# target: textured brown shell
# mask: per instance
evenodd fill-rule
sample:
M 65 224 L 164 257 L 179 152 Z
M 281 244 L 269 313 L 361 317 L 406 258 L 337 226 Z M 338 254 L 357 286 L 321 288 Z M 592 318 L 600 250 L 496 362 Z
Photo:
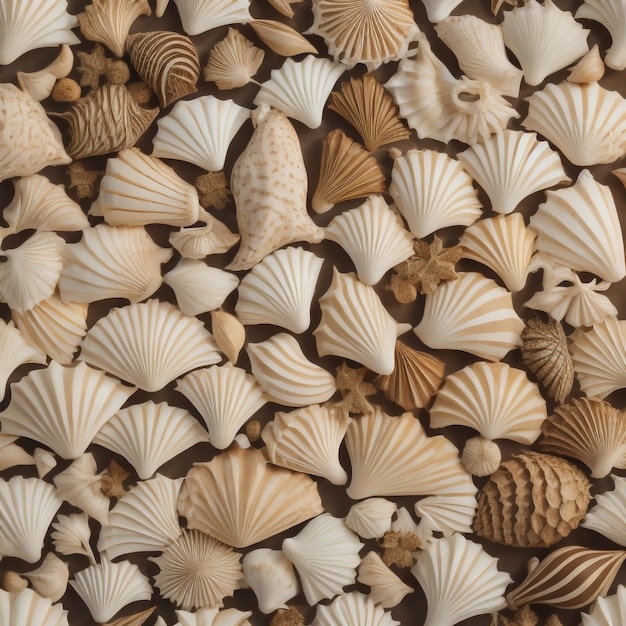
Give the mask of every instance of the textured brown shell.
M 538 548 L 551 546 L 566 536 L 579 525 L 586 513 L 591 497 L 589 492 L 590 484 L 582 471 L 564 459 L 550 455 L 532 452 L 515 456 L 502 464 L 478 493 L 478 506 L 473 525 L 474 531 L 480 536 L 495 542 L 516 547 Z

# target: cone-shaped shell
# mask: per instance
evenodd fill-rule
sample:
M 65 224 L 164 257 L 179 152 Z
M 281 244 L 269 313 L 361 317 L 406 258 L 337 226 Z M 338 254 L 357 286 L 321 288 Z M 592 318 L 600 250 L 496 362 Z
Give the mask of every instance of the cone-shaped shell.
M 212 337 L 199 319 L 185 316 L 171 304 L 152 299 L 146 302 L 113 309 L 90 329 L 81 345 L 80 359 L 103 369 L 147 391 L 157 391 L 179 376 L 190 370 L 219 362 L 221 358 Z
M 398 605 L 407 594 L 413 592 L 413 589 L 407 585 L 384 563 L 379 555 L 372 551 L 367 553 L 359 565 L 357 581 L 370 587 L 370 592 L 369 596 L 372 602 L 384 608 L 392 608 Z
M 212 0 L 208 1 L 186 0 L 174 0 L 180 16 L 183 28 L 189 35 L 196 35 L 225 25 L 238 23 L 243 24 L 248 22 L 251 18 L 249 10 L 250 0 Z
M 608 30 L 612 40 L 612 44 L 606 52 L 604 61 L 609 68 L 620 71 L 626 69 L 626 7 L 622 2 L 615 0 L 585 0 L 576 13 L 576 18 L 590 19 L 599 22 Z
M 254 448 L 244 449 L 236 446 L 226 452 L 214 457 L 210 462 L 196 464 L 188 473 L 180 493 L 178 503 L 179 513 L 187 518 L 188 528 L 197 528 L 227 544 L 237 547 L 246 547 L 273 536 L 318 514 L 323 511 L 315 482 L 307 475 L 268 465 L 261 451 Z
M 43 598 L 31 589 L 25 588 L 18 592 L 8 592 L 0 588 L 0 618 L 4 626 L 33 626 L 32 619 L 36 619 L 37 626 L 68 626 L 67 612 L 61 604 L 53 604 L 49 598 Z
M 400 626 L 400 622 L 394 620 L 389 612 L 384 611 L 383 607 L 375 602 L 371 595 L 367 596 L 357 591 L 338 596 L 329 606 L 319 605 L 315 619 L 310 626 L 342 626 L 346 624 L 359 624 L 359 626 Z
M 580 526 L 596 531 L 621 546 L 626 547 L 626 478 L 611 474 L 614 484 L 614 490 L 595 495 L 596 505 L 590 509 Z
M 273 51 L 282 56 L 288 57 L 295 56 L 306 53 L 311 53 L 316 54 L 318 51 L 309 41 L 298 32 L 286 24 L 277 21 L 266 19 L 254 19 L 250 21 L 250 25 L 253 29 L 261 41 Z
M 506 605 L 504 598 L 505 589 L 513 581 L 508 573 L 497 571 L 498 560 L 487 553 L 481 545 L 464 538 L 461 534 L 456 533 L 448 537 L 433 540 L 418 556 L 417 562 L 411 570 L 421 587 L 426 597 L 428 608 L 425 626 L 451 626 L 471 617 L 503 609 Z
M 623 585 L 619 585 L 615 594 L 605 597 L 598 597 L 589 613 L 581 613 L 582 622 L 582 626 L 618 626 L 626 621 L 626 587 Z
M 128 407 L 117 412 L 100 430 L 92 441 L 126 458 L 135 469 L 140 479 L 145 480 L 151 477 L 159 467 L 194 445 L 209 441 L 208 435 L 193 416 L 186 410 L 171 406 L 163 402 L 156 404 L 151 401 Z
M 482 214 L 482 206 L 477 197 L 478 193 L 472 184 L 472 179 L 463 169 L 460 163 L 445 154 L 429 150 L 409 150 L 404 156 L 397 150 L 392 150 L 391 155 L 394 159 L 391 181 L 389 192 L 413 234 L 420 239 L 442 228 L 455 225 L 469 226 Z
M 397 509 L 397 505 L 393 502 L 382 498 L 368 498 L 352 505 L 344 521 L 349 528 L 353 530 L 362 538 L 370 539 L 383 537 L 386 532 L 391 529 L 391 518 Z
M 518 317 L 513 307 L 511 294 L 491 280 L 477 273 L 459 273 L 459 279 L 444 283 L 432 294 L 427 294 L 423 319 L 414 331 L 422 341 L 432 348 L 463 350 L 487 360 L 496 361 L 502 358 L 512 349 L 521 344 L 520 334 L 524 327 L 523 321 Z

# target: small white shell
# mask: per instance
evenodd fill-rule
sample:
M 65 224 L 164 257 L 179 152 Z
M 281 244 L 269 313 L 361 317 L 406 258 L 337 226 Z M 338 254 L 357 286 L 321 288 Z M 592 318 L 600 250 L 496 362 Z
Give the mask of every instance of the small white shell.
M 247 618 L 253 615 L 251 611 L 244 612 L 233 608 L 220 610 L 216 607 L 203 607 L 192 613 L 186 611 L 176 610 L 176 616 L 179 621 L 174 626 L 252 626 Z M 168 626 L 160 615 L 155 623 L 155 626 Z
M 197 219 L 205 224 L 181 229 L 170 234 L 169 243 L 180 253 L 183 258 L 196 259 L 203 259 L 209 255 L 218 254 L 226 252 L 240 240 L 239 235 L 233 233 L 220 221 L 204 210 L 200 208 Z
M 208 1 L 188 0 L 173 0 L 177 6 L 183 28 L 188 35 L 197 35 L 224 25 L 238 23 L 246 23 L 252 18 L 249 12 L 250 0 L 212 0 Z
M 90 544 L 91 531 L 89 525 L 89 519 L 86 513 L 81 514 L 61 515 L 57 516 L 57 522 L 52 524 L 53 531 L 51 535 L 55 550 L 64 555 L 80 554 L 87 557 L 91 564 L 96 564 L 96 559 Z
M 57 602 L 65 594 L 69 578 L 69 568 L 67 564 L 56 556 L 53 552 L 48 552 L 41 565 L 34 570 L 21 575 L 29 580 L 36 593 L 45 598 L 49 598 L 53 602 Z
M 428 539 L 424 539 L 421 543 L 428 543 L 431 539 L 433 531 L 440 532 L 445 536 L 449 536 L 456 532 L 467 533 L 473 532 L 472 527 L 477 507 L 477 500 L 474 494 L 469 492 L 464 494 L 454 495 L 431 495 L 417 501 L 414 506 L 415 513 L 421 518 L 419 529 L 420 536 L 428 535 Z
M 42 478 L 46 476 L 58 463 L 56 455 L 43 448 L 36 448 L 32 455 L 39 477 Z
M 33 624 L 32 619 L 36 616 L 38 626 L 68 626 L 67 612 L 61 604 L 53 604 L 49 598 L 43 598 L 31 589 L 25 588 L 20 591 L 10 593 L 0 588 L 0 613 L 3 617 L 3 622 L 9 626 L 29 626 Z
M 460 4 L 462 0 L 422 0 L 427 12 L 427 15 L 430 22 L 438 23 L 449 16 L 456 6 Z
M 345 519 L 344 520 L 347 526 L 361 537 L 366 539 L 381 538 L 387 531 L 391 529 L 391 518 L 398 508 L 395 503 L 383 498 L 375 497 L 363 500 L 352 505 Z
M 589 613 L 581 613 L 582 622 L 582 626 L 619 626 L 626 622 L 626 587 L 620 584 L 617 588 L 616 593 L 605 597 L 598 597 L 592 607 Z
M 361 626 L 400 626 L 400 622 L 394 620 L 389 612 L 387 612 L 370 597 L 358 592 L 354 591 L 347 594 L 338 596 L 329 606 L 320 605 L 317 610 L 315 619 L 310 626 L 343 626 L 347 624 L 357 624 Z
M 58 56 L 47 66 L 41 70 L 33 72 L 29 72 L 17 71 L 16 76 L 19 87 L 24 91 L 28 92 L 35 100 L 41 101 L 50 96 L 52 90 L 57 80 L 66 76 L 72 71 L 74 60 L 74 56 L 69 45 L 63 44 Z
M 607 66 L 612 69 L 620 71 L 626 69 L 626 5 L 620 0 L 585 0 L 576 13 L 576 18 L 590 19 L 601 23 L 608 31 L 612 40 L 612 45 L 607 51 L 604 60 Z
M 614 483 L 614 490 L 595 495 L 596 505 L 589 510 L 580 526 L 596 531 L 621 546 L 626 547 L 626 478 L 612 474 L 611 477 Z
M 357 581 L 362 584 L 369 585 L 370 589 L 369 597 L 373 603 L 378 604 L 383 608 L 391 608 L 397 606 L 408 593 L 412 593 L 413 589 L 407 585 L 384 563 L 379 555 L 372 551 L 367 553 L 359 565 Z

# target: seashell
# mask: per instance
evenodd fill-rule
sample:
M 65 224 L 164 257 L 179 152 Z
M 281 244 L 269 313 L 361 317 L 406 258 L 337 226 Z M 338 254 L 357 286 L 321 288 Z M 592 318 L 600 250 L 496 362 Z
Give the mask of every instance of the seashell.
M 287 608 L 286 601 L 296 596 L 300 588 L 292 565 L 288 558 L 279 550 L 271 550 L 267 548 L 261 548 L 248 553 L 243 559 L 243 572 L 247 583 L 253 590 L 257 598 L 259 609 L 263 614 L 268 614 L 280 608 Z
M 318 128 L 321 124 L 324 106 L 336 81 L 345 69 L 345 65 L 325 59 L 308 55 L 302 60 L 297 62 L 290 58 L 286 59 L 281 68 L 272 70 L 270 79 L 261 84 L 261 88 L 254 100 L 254 105 L 266 104 L 283 112 L 286 116 L 296 119 L 312 129 Z
M 620 233 L 621 229 L 615 202 L 608 187 L 597 182 L 588 170 L 582 170 L 575 184 L 571 187 L 556 191 L 548 191 L 546 201 L 540 205 L 536 213 L 530 219 L 530 227 L 537 232 L 536 249 L 550 255 L 550 259 L 575 271 L 591 272 L 610 282 L 617 282 L 626 276 L 626 267 L 624 259 L 624 248 Z
M 463 449 L 461 457 L 461 462 L 470 474 L 480 477 L 488 476 L 497 470 L 501 462 L 501 451 L 497 444 L 491 440 L 482 436 L 477 436 L 467 440 Z
M 361 537 L 367 539 L 380 538 L 391 529 L 391 518 L 398 508 L 395 503 L 383 498 L 368 498 L 352 505 L 345 519 L 344 520 L 347 526 Z
M 236 446 L 205 463 L 196 463 L 187 475 L 178 499 L 179 514 L 187 518 L 188 528 L 196 528 L 227 544 L 240 548 L 246 547 L 280 533 L 323 512 L 315 481 L 303 474 L 269 465 L 260 450 L 254 448 L 244 449 Z
M 63 44 L 57 58 L 47 66 L 41 70 L 33 72 L 28 72 L 18 71 L 16 74 L 17 81 L 21 90 L 30 94 L 35 100 L 40 101 L 49 97 L 57 80 L 67 76 L 73 68 L 74 56 L 69 45 Z
M 419 583 L 426 597 L 428 610 L 424 626 L 451 626 L 466 619 L 486 613 L 498 611 L 506 606 L 504 598 L 505 589 L 513 581 L 508 573 L 497 570 L 498 560 L 487 553 L 482 546 L 456 533 L 451 536 L 433 540 L 419 555 L 411 571 Z
M 393 149 L 390 153 L 394 161 L 389 192 L 413 234 L 421 239 L 443 227 L 457 225 L 468 226 L 481 216 L 481 204 L 478 199 L 478 191 L 473 187 L 471 177 L 464 171 L 460 163 L 445 154 L 429 150 L 410 150 L 403 156 L 397 149 Z
M 245 612 L 234 609 L 226 609 L 220 610 L 216 607 L 204 607 L 193 613 L 177 610 L 175 615 L 179 621 L 175 626 L 252 626 L 247 618 L 251 616 L 252 612 Z M 167 626 L 160 616 L 154 626 Z
M 146 302 L 113 309 L 90 329 L 81 345 L 80 359 L 108 371 L 146 391 L 157 391 L 179 376 L 190 370 L 219 362 L 221 358 L 212 337 L 199 319 L 186 316 L 171 304 L 152 299 Z
M 178 307 L 185 315 L 194 316 L 219 308 L 231 292 L 236 289 L 239 284 L 239 280 L 235 275 L 217 268 L 206 265 L 203 261 L 182 258 L 173 269 L 163 276 L 163 282 L 171 287 L 175 294 Z
M 311 201 L 311 206 L 316 213 L 324 213 L 330 210 L 334 205 L 344 201 L 363 197 L 376 193 L 384 193 L 386 189 L 385 177 L 375 159 L 359 144 L 348 137 L 340 130 L 333 130 L 325 138 L 322 145 L 322 155 L 318 183 Z
M 177 382 L 176 391 L 182 394 L 192 403 L 203 419 L 209 432 L 209 439 L 212 445 L 220 450 L 225 449 L 233 442 L 235 436 L 243 424 L 266 403 L 262 388 L 252 375 L 246 373 L 243 369 L 235 367 L 230 362 L 224 365 L 196 370 L 188 374 Z
M 427 12 L 428 19 L 430 22 L 437 23 L 447 18 L 455 8 L 463 0 L 422 0 Z
M 525 81 L 528 85 L 535 86 L 541 84 L 546 77 L 568 66 L 588 52 L 587 37 L 590 31 L 577 22 L 570 12 L 561 10 L 549 0 L 542 4 L 534 0 L 530 0 L 527 3 L 504 13 L 502 28 L 505 44 L 517 58 L 523 71 Z
M 504 357 L 514 347 L 521 345 L 520 334 L 524 327 L 523 321 L 516 314 L 512 304 L 511 294 L 493 281 L 477 273 L 459 273 L 459 279 L 443 283 L 433 294 L 427 294 L 423 319 L 413 331 L 430 348 L 463 350 L 486 360 L 497 361 Z
M 49 451 L 42 448 L 36 448 L 32 455 L 39 477 L 42 478 L 46 476 L 58 463 L 55 455 Z
M 262 438 L 266 445 L 265 454 L 271 463 L 297 471 L 325 478 L 335 485 L 344 485 L 347 481 L 347 475 L 339 461 L 339 448 L 349 425 L 352 420 L 344 410 L 317 405 L 313 405 L 287 413 L 281 412 L 275 413 L 274 419 L 265 426 L 262 432 Z
M 182 228 L 176 232 L 172 232 L 169 237 L 169 243 L 180 253 L 183 258 L 196 259 L 203 259 L 208 255 L 224 253 L 237 243 L 241 237 L 232 233 L 225 225 L 203 209 L 199 207 L 197 219 L 205 224 L 201 226 L 195 226 L 187 228 Z
M 285 328 L 298 335 L 307 330 L 310 324 L 310 310 L 317 280 L 324 261 L 312 253 L 301 248 L 287 247 L 270 254 L 253 267 L 249 273 L 242 279 L 238 292 L 238 299 L 235 309 L 240 321 L 245 325 L 262 324 L 271 324 Z
M 335 379 L 328 371 L 308 360 L 298 342 L 294 337 L 286 333 L 279 333 L 265 341 L 257 343 L 249 343 L 246 350 L 250 361 L 252 372 L 257 379 L 266 397 L 269 401 L 294 407 L 302 407 L 328 400 L 337 390 Z
M 553 608 L 578 609 L 588 605 L 600 596 L 606 595 L 619 569 L 626 558 L 626 551 L 616 550 L 593 550 L 582 546 L 570 545 L 553 551 L 539 563 L 537 558 L 532 560 L 531 570 L 525 580 L 505 597 L 509 607 L 515 609 L 526 604 L 547 604 Z
M 152 156 L 186 161 L 206 170 L 214 172 L 223 170 L 228 148 L 235 135 L 250 115 L 250 111 L 231 100 L 220 100 L 212 96 L 208 95 L 188 101 L 179 101 L 166 116 L 159 119 L 157 133 L 154 138 Z
M 576 83 L 590 83 L 600 81 L 604 75 L 605 71 L 604 63 L 600 55 L 598 46 L 596 43 L 585 56 L 583 56 L 577 64 L 571 68 L 569 68 L 570 74 L 566 80 Z
M 102 155 L 132 147 L 144 133 L 158 114 L 158 107 L 154 109 L 146 109 L 137 104 L 123 84 L 107 83 L 98 89 L 93 91 L 73 105 L 69 111 L 55 116 L 67 121 L 69 126 L 70 142 L 67 148 L 68 154 L 75 160 L 93 156 Z
M 476 498 L 473 492 L 469 492 L 462 495 L 433 495 L 422 498 L 415 503 L 414 508 L 415 512 L 421 519 L 418 529 L 420 538 L 428 533 L 428 539 L 422 538 L 422 544 L 427 544 L 431 539 L 432 531 L 441 532 L 445 537 L 457 532 L 471 532 L 471 525 L 476 512 Z
M 404 59 L 399 63 L 399 69 L 386 84 L 400 110 L 400 114 L 416 132 L 420 139 L 430 138 L 447 143 L 454 139 L 470 144 L 486 140 L 492 134 L 505 128 L 511 118 L 517 118 L 518 114 L 499 92 L 486 81 L 472 80 L 465 76 L 457 80 L 442 62 L 433 54 L 427 40 L 423 39 L 419 44 L 416 60 Z
M 261 106 L 251 114 L 255 130 L 249 143 L 233 166 L 231 181 L 231 188 L 237 209 L 237 219 L 241 236 L 241 245 L 236 257 L 226 268 L 233 270 L 249 269 L 271 252 L 294 241 L 305 241 L 318 244 L 323 238 L 323 231 L 312 222 L 306 210 L 306 200 L 308 180 L 298 136 L 284 114 L 265 105 Z M 290 154 L 288 163 L 277 163 L 277 156 Z
M 233 365 L 237 362 L 239 354 L 245 343 L 245 329 L 242 323 L 233 315 L 221 310 L 215 310 L 211 312 L 212 331 L 214 339 L 220 350 Z
M 93 227 L 84 229 L 80 242 L 67 245 L 64 250 L 64 267 L 59 280 L 59 293 L 64 302 L 89 303 L 108 298 L 124 298 L 136 303 L 151 296 L 161 284 L 160 266 L 171 259 L 172 251 L 156 245 L 143 227 L 121 226 L 110 226 L 103 223 Z
M 611 474 L 614 484 L 614 490 L 599 494 L 595 496 L 596 504 L 587 514 L 581 526 L 597 532 L 621 546 L 626 546 L 626 528 L 624 515 L 626 478 Z
M 249 22 L 251 18 L 249 11 L 250 0 L 214 0 L 197 2 L 197 0 L 173 0 L 177 6 L 183 28 L 186 33 L 193 36 L 225 25 L 237 23 L 243 24 Z
M 626 10 L 623 4 L 614 0 L 585 0 L 576 12 L 575 17 L 597 21 L 605 27 L 611 36 L 612 44 L 605 54 L 605 62 L 608 67 L 615 70 L 624 70 L 626 66 Z
M 70 164 L 71 158 L 64 149 L 60 131 L 47 116 L 43 107 L 33 98 L 10 83 L 1 83 L 0 88 L 0 181 L 17 176 L 29 176 L 49 166 Z M 40 8 L 37 3 L 29 3 L 29 7 L 36 9 Z M 54 6 L 60 9 L 62 5 L 54 0 Z M 1 43 L 5 44 L 7 40 L 3 38 Z
M 317 54 L 318 50 L 305 38 L 292 28 L 283 23 L 267 19 L 252 19 L 249 23 L 252 28 L 261 41 L 269 47 L 274 52 L 282 56 L 289 57 L 305 53 Z
M 89 40 L 103 43 L 118 57 L 123 57 L 125 50 L 125 44 L 132 25 L 139 16 L 152 14 L 147 0 L 92 0 L 90 5 L 85 6 L 84 12 L 77 15 L 82 35 Z
M 109 514 L 109 524 L 101 529 L 98 544 L 98 551 L 109 559 L 114 559 L 122 555 L 138 552 L 162 551 L 177 541 L 183 531 L 179 526 L 176 506 L 177 498 L 183 479 L 172 480 L 158 474 L 154 479 L 141 482 L 121 497 Z
M 132 602 L 151 599 L 152 589 L 148 579 L 140 571 L 138 566 L 127 561 L 122 561 L 114 563 L 103 557 L 100 563 L 91 566 L 75 574 L 74 580 L 69 583 L 86 605 L 95 621 L 99 623 L 107 622 L 111 618 L 121 609 Z
M 54 0 L 38 0 L 34 2 L 23 3 L 19 0 L 4 0 L 0 9 L 0 19 L 2 26 L 0 40 L 0 65 L 9 65 L 19 57 L 28 51 L 44 47 L 52 47 L 62 44 L 74 45 L 81 42 L 71 30 L 79 25 L 76 16 L 67 13 L 67 1 L 61 2 Z
M 581 613 L 582 622 L 582 626 L 619 626 L 626 618 L 626 587 L 619 585 L 615 594 L 607 597 L 598 597 L 596 600 L 589 613 Z
M 95 564 L 96 560 L 90 545 L 91 532 L 89 527 L 88 516 L 85 512 L 80 514 L 58 515 L 57 522 L 52 524 L 52 528 L 55 529 L 51 534 L 55 550 L 64 555 L 79 554 L 88 557 L 91 564 Z
M 156 94 L 163 109 L 184 97 L 197 91 L 196 85 L 200 75 L 200 64 L 197 51 L 192 41 L 187 37 L 178 33 L 166 31 L 153 31 L 142 33 L 136 33 L 127 37 L 126 46 L 133 66 L 142 80 L 149 85 Z
M 338 596 L 329 606 L 322 605 L 318 606 L 315 619 L 310 626 L 341 626 L 348 623 L 360 624 L 358 626 L 399 626 L 400 622 L 394 620 L 389 612 L 385 612 L 382 606 L 377 605 L 372 598 L 354 590 L 353 592 Z
M 358 278 L 367 285 L 373 285 L 379 282 L 388 270 L 405 260 L 413 254 L 413 235 L 404 229 L 401 218 L 388 207 L 382 196 L 370 196 L 367 201 L 356 208 L 345 212 L 334 218 L 325 231 L 325 239 L 336 242 L 348 253 L 356 268 Z
M 375 604 L 379 604 L 383 608 L 392 608 L 398 605 L 406 595 L 413 592 L 412 588 L 404 583 L 391 569 L 384 564 L 380 556 L 375 552 L 371 551 L 362 559 L 358 569 L 358 582 L 370 586 L 370 591 L 369 598 Z
M 451 49 L 458 61 L 460 69 L 471 79 L 479 81 L 483 80 L 489 82 L 497 91 L 503 95 L 517 98 L 523 73 L 508 60 L 503 37 L 501 25 L 491 24 L 473 15 L 466 14 L 457 16 L 451 16 L 442 20 L 435 26 L 435 30 L 440 39 Z
M 125 616 L 118 619 L 103 626 L 142 626 L 153 613 L 156 609 L 156 607 L 151 607 L 151 608 L 129 616 Z
M 501 544 L 519 547 L 544 548 L 555 544 L 576 528 L 584 517 L 591 497 L 589 492 L 590 484 L 583 472 L 565 459 L 550 455 L 529 451 L 504 462 L 489 478 L 478 494 L 478 508 L 474 522 L 474 532 L 479 536 Z M 522 519 L 518 514 L 521 506 L 525 512 Z
M 149 400 L 141 404 L 131 406 L 117 412 L 98 432 L 94 438 L 93 443 L 100 445 L 126 458 L 135 469 L 140 479 L 145 480 L 153 476 L 159 467 L 196 444 L 210 441 L 207 434 L 189 412 L 183 409 L 171 406 L 163 402 L 156 404 Z
M 565 81 L 557 85 L 549 84 L 542 90 L 534 92 L 527 100 L 529 104 L 529 112 L 522 124 L 525 128 L 538 132 L 556 146 L 574 165 L 585 166 L 612 162 L 624 156 L 626 150 L 624 146 L 626 133 L 626 101 L 619 93 L 602 88 L 597 82 L 578 84 L 569 81 Z
M 537 140 L 536 134 L 506 129 L 496 133 L 483 142 L 472 146 L 458 155 L 459 160 L 466 171 L 473 177 L 489 196 L 492 210 L 506 214 L 512 212 L 525 197 L 536 192 L 563 182 L 572 182 L 565 173 L 558 153 L 552 150 L 547 142 Z
M 294 12 L 291 8 L 291 4 L 301 1 L 302 0 L 268 0 L 269 4 L 280 13 L 286 17 L 290 18 L 294 17 Z
M 407 0 L 378 0 L 370 5 L 364 5 L 358 0 L 349 0 L 343 3 L 338 14 L 336 3 L 330 0 L 317 0 L 313 4 L 314 23 L 308 32 L 323 37 L 330 53 L 335 59 L 350 68 L 359 63 L 365 64 L 369 72 L 374 70 L 384 63 L 401 59 L 408 54 L 409 45 L 423 36 L 414 19 L 413 13 Z
M 43 598 L 31 589 L 25 588 L 18 592 L 8 592 L 0 588 L 0 613 L 3 617 L 3 621 L 6 626 L 30 626 L 32 619 L 37 619 L 37 626 L 68 626 L 67 612 L 61 604 L 53 604 L 49 598 Z
M 21 574 L 29 580 L 35 592 L 44 598 L 49 598 L 53 602 L 57 602 L 65 594 L 69 578 L 69 569 L 67 564 L 51 552 L 45 556 L 41 565 L 33 571 Z
M 32 465 L 36 464 L 34 456 L 29 454 L 21 447 L 14 443 L 19 437 L 0 433 L 0 470 L 3 470 L 21 465 Z
M 135 390 L 126 386 L 83 363 L 79 363 L 76 367 L 65 367 L 52 360 L 47 368 L 34 370 L 17 382 L 11 385 L 11 403 L 0 415 L 3 432 L 33 439 L 51 448 L 64 459 L 75 459 L 83 454 L 97 432 L 119 409 Z
M 297 536 L 283 540 L 282 551 L 294 565 L 298 573 L 306 600 L 312 606 L 323 599 L 330 598 L 341 593 L 344 586 L 356 583 L 356 568 L 360 561 L 358 553 L 364 545 L 358 539 L 357 535 L 348 528 L 342 519 L 336 518 L 329 513 L 323 513 L 309 522 Z

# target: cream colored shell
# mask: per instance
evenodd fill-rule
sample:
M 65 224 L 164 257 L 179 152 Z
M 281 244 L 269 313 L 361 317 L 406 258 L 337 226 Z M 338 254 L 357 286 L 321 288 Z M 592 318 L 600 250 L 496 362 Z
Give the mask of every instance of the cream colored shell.
M 23 576 L 29 580 L 34 590 L 44 598 L 48 598 L 55 602 L 59 601 L 66 591 L 69 578 L 69 568 L 67 563 L 59 558 L 52 552 L 48 552 L 39 567 L 29 572 L 24 573 Z
M 67 612 L 61 604 L 53 604 L 49 598 L 43 598 L 31 589 L 25 588 L 18 592 L 8 592 L 0 588 L 0 613 L 7 619 L 6 626 L 29 626 L 32 615 L 37 615 L 38 621 L 38 626 L 68 626 Z
M 29 93 L 36 101 L 42 101 L 50 95 L 57 80 L 66 76 L 72 71 L 74 60 L 74 56 L 69 45 L 63 44 L 57 57 L 47 66 L 40 70 L 32 72 L 17 71 L 16 76 L 18 84 L 21 90 Z
M 619 545 L 626 547 L 626 478 L 612 474 L 614 489 L 595 495 L 596 503 L 588 512 L 580 526 L 597 532 Z
M 397 509 L 397 504 L 384 498 L 376 497 L 366 499 L 356 503 L 351 506 L 347 516 L 344 520 L 347 526 L 361 537 L 366 539 L 381 538 L 387 531 L 391 529 L 391 519 Z
M 398 605 L 408 593 L 412 593 L 413 589 L 407 585 L 388 567 L 383 562 L 380 556 L 375 551 L 369 551 L 361 561 L 358 570 L 358 582 L 369 586 L 370 590 L 369 597 L 373 603 L 378 604 L 383 608 L 392 608 Z
M 616 593 L 605 597 L 598 597 L 588 613 L 581 613 L 582 622 L 582 626 L 618 626 L 626 621 L 626 587 L 620 584 L 617 588 Z
M 197 0 L 174 0 L 180 16 L 183 28 L 188 35 L 196 35 L 225 25 L 237 23 L 242 24 L 248 22 L 251 18 L 249 10 L 250 0 L 215 0 L 198 2 Z
M 422 0 L 427 12 L 427 14 L 429 21 L 436 23 L 441 21 L 448 17 L 457 5 L 459 5 L 462 0 Z
M 310 626 L 342 626 L 346 624 L 359 624 L 359 626 L 400 626 L 400 622 L 393 619 L 390 613 L 385 611 L 381 606 L 375 603 L 371 596 L 367 596 L 357 591 L 352 592 L 338 596 L 329 606 L 319 605 L 317 610 L 315 619 Z
M 198 212 L 198 221 L 204 225 L 193 226 L 170 232 L 169 243 L 185 258 L 199 260 L 214 254 L 220 254 L 226 252 L 240 240 L 239 235 L 233 233 L 219 220 L 202 208 Z
M 50 535 L 54 545 L 55 550 L 60 554 L 67 555 L 77 554 L 85 556 L 89 559 L 90 564 L 95 564 L 96 560 L 90 545 L 91 531 L 89 525 L 89 521 L 88 514 L 84 513 L 66 515 L 58 514 L 57 521 L 50 526 L 55 530 Z
M 613 43 L 607 51 L 604 59 L 607 66 L 612 69 L 620 71 L 626 69 L 626 6 L 620 0 L 586 0 L 576 11 L 576 18 L 590 19 L 600 23 L 608 30 Z

